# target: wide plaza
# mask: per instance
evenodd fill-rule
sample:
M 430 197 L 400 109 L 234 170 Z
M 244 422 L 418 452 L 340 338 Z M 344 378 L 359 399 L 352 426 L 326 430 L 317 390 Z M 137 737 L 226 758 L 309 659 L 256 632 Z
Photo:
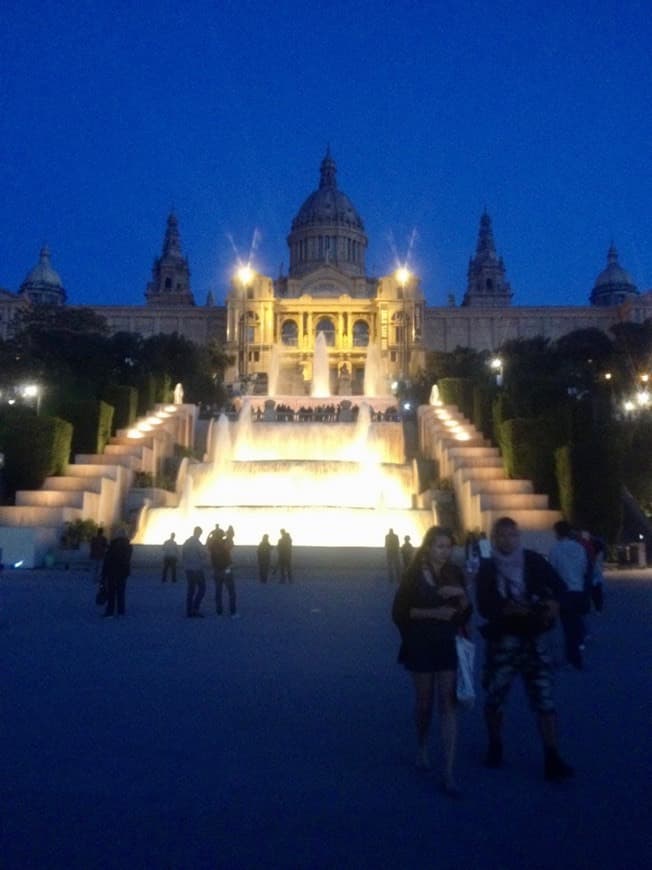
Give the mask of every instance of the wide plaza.
M 609 571 L 606 611 L 592 618 L 587 672 L 558 671 L 556 687 L 562 752 L 577 770 L 576 779 L 561 786 L 543 782 L 541 748 L 520 684 L 510 696 L 505 735 L 507 765 L 500 771 L 485 770 L 481 691 L 474 711 L 461 711 L 457 775 L 465 793 L 454 801 L 438 790 L 438 777 L 415 771 L 410 677 L 395 663 L 399 638 L 389 616 L 393 591 L 386 580 L 382 550 L 295 549 L 295 584 L 257 583 L 252 550 L 236 548 L 240 621 L 216 616 L 211 582 L 200 620 L 184 619 L 185 580 L 161 585 L 156 563 L 139 562 L 128 583 L 126 618 L 102 620 L 90 574 L 80 570 L 5 571 L 0 581 L 0 655 L 2 661 L 0 787 L 0 866 L 5 870 L 32 868 L 427 868 L 644 868 L 652 855 L 651 751 L 652 571 Z

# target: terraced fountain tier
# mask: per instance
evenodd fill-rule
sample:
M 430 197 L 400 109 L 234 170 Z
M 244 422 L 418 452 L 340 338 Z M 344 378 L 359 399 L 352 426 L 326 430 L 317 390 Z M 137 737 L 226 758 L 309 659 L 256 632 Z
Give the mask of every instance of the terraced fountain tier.
M 416 499 L 416 482 L 411 465 L 405 462 L 402 424 L 398 422 L 372 422 L 369 405 L 361 404 L 356 423 L 334 422 L 279 423 L 252 420 L 251 404 L 245 401 L 237 423 L 221 416 L 213 430 L 210 461 L 191 466 L 178 508 L 158 508 L 145 511 L 135 541 L 146 544 L 160 544 L 174 530 L 181 541 L 199 524 L 207 533 L 216 523 L 235 526 L 237 544 L 255 545 L 266 532 L 274 539 L 281 527 L 289 530 L 296 545 L 381 547 L 388 527 L 419 542 L 432 520 L 432 511 L 413 509 Z

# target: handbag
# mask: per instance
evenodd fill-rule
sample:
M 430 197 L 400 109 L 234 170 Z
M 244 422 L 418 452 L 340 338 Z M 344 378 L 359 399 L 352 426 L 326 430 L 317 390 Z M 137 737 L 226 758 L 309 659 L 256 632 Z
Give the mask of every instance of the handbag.
M 456 645 L 458 661 L 457 669 L 456 692 L 456 696 L 458 704 L 468 709 L 473 707 L 475 700 L 474 677 L 474 668 L 475 646 L 473 642 L 458 634 L 456 637 Z

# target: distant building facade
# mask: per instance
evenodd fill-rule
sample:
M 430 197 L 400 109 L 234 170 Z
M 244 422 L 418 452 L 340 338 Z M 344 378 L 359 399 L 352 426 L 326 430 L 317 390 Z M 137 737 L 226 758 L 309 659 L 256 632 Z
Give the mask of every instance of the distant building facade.
M 451 351 L 459 346 L 496 351 L 505 340 L 541 336 L 554 340 L 576 329 L 593 327 L 604 330 L 624 319 L 639 323 L 652 316 L 652 292 L 640 294 L 630 276 L 620 265 L 614 245 L 608 250 L 606 267 L 597 277 L 587 306 L 512 306 L 512 292 L 502 258 L 497 254 L 490 217 L 485 210 L 481 217 L 475 253 L 469 260 L 466 290 L 461 305 L 427 306 L 418 276 L 403 273 L 374 277 L 367 275 L 365 259 L 368 242 L 363 222 L 348 196 L 338 187 L 336 163 L 328 150 L 321 164 L 318 187 L 307 198 L 293 219 L 288 236 L 289 273 L 276 279 L 248 270 L 233 278 L 224 306 L 215 306 L 210 292 L 205 305 L 197 306 L 191 286 L 189 263 L 183 252 L 177 215 L 168 216 L 161 254 L 155 259 L 143 306 L 92 306 L 95 312 L 105 317 L 112 332 L 127 331 L 147 336 L 176 332 L 202 345 L 216 338 L 235 361 L 226 374 L 228 382 L 265 380 L 275 366 L 278 370 L 278 392 L 300 393 L 311 380 L 316 335 L 323 332 L 328 348 L 332 392 L 362 392 L 364 365 L 370 344 L 377 349 L 387 382 L 413 375 L 422 367 L 428 350 Z M 50 251 L 43 247 L 37 264 L 15 294 L 0 290 L 0 337 L 8 337 L 16 310 L 23 305 L 44 302 L 65 305 L 67 292 L 50 262 Z

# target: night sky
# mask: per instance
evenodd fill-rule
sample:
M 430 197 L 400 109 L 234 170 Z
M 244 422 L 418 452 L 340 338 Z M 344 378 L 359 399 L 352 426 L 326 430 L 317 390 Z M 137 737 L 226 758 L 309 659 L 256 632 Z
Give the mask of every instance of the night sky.
M 432 0 L 268 3 L 251 0 L 106 2 L 6 0 L 0 15 L 4 45 L 0 57 L 0 189 L 3 221 L 0 236 L 0 286 L 15 293 L 47 241 L 71 303 L 142 304 L 154 257 L 159 255 L 168 211 L 176 208 L 196 301 L 203 305 L 209 288 L 220 303 L 238 256 L 246 261 L 255 235 L 254 267 L 275 277 L 288 263 L 286 239 L 293 216 L 318 183 L 319 165 L 329 143 L 338 167 L 338 182 L 362 215 L 369 239 L 367 274 L 385 275 L 404 259 L 420 276 L 429 304 L 444 305 L 451 291 L 460 303 L 483 207 L 491 214 L 498 252 L 503 256 L 517 305 L 585 304 L 612 239 L 640 291 L 652 289 L 652 9 L 649 2 L 436 2 Z

